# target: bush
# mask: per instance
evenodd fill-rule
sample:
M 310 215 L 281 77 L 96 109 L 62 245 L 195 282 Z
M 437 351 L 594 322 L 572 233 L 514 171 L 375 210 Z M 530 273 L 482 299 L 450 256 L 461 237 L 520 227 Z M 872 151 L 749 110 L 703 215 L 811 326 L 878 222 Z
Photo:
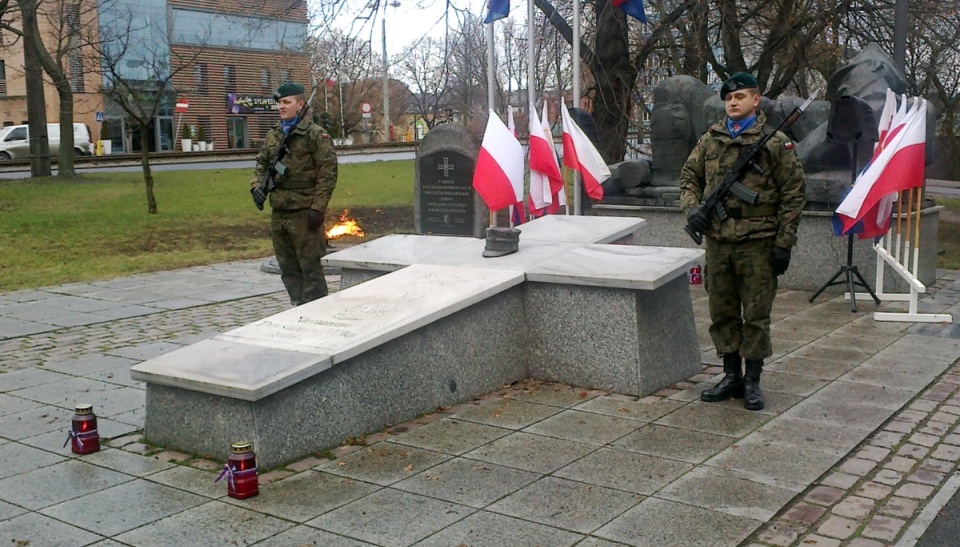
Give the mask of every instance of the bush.
M 183 128 L 181 139 L 192 139 L 192 130 L 190 125 L 189 124 L 185 124 Z
M 197 135 L 197 140 L 201 142 L 206 142 L 207 138 L 205 128 L 202 124 L 198 126 Z

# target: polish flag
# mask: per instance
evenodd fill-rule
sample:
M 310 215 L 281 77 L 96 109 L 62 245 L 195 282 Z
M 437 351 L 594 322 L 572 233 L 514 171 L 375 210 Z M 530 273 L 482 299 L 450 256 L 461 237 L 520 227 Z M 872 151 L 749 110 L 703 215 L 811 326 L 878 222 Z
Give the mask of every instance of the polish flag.
M 926 122 L 927 102 L 917 97 L 907 112 L 901 116 L 902 109 L 892 118 L 891 126 L 869 165 L 860 173 L 853 187 L 836 210 L 843 227 L 842 234 L 850 233 L 858 222 L 864 221 L 864 233 L 879 229 L 879 225 L 889 225 L 889 215 L 880 223 L 877 218 L 883 215 L 883 210 L 878 211 L 876 207 L 886 195 L 922 186 L 924 181 Z M 875 235 L 882 235 L 885 230 Z
M 478 155 L 473 180 L 473 186 L 492 212 L 523 201 L 524 159 L 523 149 L 518 140 L 514 137 L 495 112 L 490 110 L 481 148 Z
M 563 188 L 563 182 L 549 129 L 543 125 L 543 120 L 546 116 L 547 106 L 544 102 L 542 118 L 538 118 L 532 104 L 529 119 L 529 133 L 530 197 L 530 215 L 539 215 L 544 213 L 544 209 L 551 208 L 554 203 L 555 188 Z
M 603 196 L 602 182 L 611 177 L 611 173 L 600 154 L 582 130 L 571 117 L 565 103 L 561 100 L 563 135 L 563 164 L 581 173 L 585 190 L 588 196 L 594 200 L 601 200 Z
M 512 105 L 508 105 L 507 110 L 508 114 L 507 115 L 507 128 L 516 139 L 517 136 L 517 131 L 516 124 L 514 118 Z

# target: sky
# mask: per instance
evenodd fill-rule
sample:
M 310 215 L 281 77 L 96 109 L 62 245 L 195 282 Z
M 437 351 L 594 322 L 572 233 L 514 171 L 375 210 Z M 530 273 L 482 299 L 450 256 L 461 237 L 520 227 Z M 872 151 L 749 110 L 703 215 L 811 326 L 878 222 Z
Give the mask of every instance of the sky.
M 386 11 L 387 51 L 390 57 L 400 54 L 407 47 L 426 35 L 442 38 L 445 27 L 444 12 L 448 0 L 390 0 Z M 382 52 L 382 11 L 376 15 L 376 20 L 358 18 L 358 13 L 362 16 L 368 15 L 370 10 L 363 7 L 369 4 L 369 0 L 342 0 L 344 4 L 335 15 L 333 24 L 344 31 L 371 40 L 375 51 Z M 479 17 L 485 15 L 486 0 L 449 0 L 452 7 L 470 12 Z M 320 10 L 331 11 L 330 0 L 311 0 Z M 519 0 L 512 0 L 512 11 L 516 12 L 520 6 Z M 451 26 L 456 26 L 455 20 L 451 20 Z M 524 12 L 515 16 L 526 17 Z

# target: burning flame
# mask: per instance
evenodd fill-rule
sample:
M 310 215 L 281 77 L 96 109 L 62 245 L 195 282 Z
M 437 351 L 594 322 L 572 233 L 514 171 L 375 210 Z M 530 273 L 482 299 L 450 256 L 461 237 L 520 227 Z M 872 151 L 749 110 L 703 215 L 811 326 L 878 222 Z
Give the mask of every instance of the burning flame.
M 340 222 L 337 223 L 326 232 L 327 239 L 333 239 L 347 235 L 358 237 L 364 237 L 365 234 L 356 221 L 348 218 L 349 210 L 344 210 L 339 217 Z

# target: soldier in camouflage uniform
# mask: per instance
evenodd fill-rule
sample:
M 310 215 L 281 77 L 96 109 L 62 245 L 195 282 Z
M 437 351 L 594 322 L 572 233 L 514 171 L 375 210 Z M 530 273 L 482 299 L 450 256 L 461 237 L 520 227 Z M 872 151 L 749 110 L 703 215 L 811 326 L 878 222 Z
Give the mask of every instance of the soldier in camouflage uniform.
M 326 239 L 323 224 L 326 209 L 337 182 L 338 162 L 328 134 L 308 116 L 294 126 L 295 119 L 305 102 L 304 88 L 299 84 L 283 83 L 275 94 L 281 119 L 267 134 L 256 161 L 255 173 L 250 182 L 251 193 L 256 204 L 261 207 L 267 198 L 262 187 L 263 177 L 276 154 L 285 133 L 292 133 L 288 143 L 289 151 L 282 160 L 285 170 L 275 178 L 275 188 L 269 195 L 271 213 L 271 237 L 282 280 L 293 305 L 298 305 L 326 296 L 328 292 L 321 263 L 325 251 Z
M 805 202 L 805 183 L 803 170 L 791 140 L 781 132 L 775 134 L 760 153 L 758 161 L 759 170 L 749 170 L 741 180 L 742 184 L 759 195 L 757 202 L 751 205 L 728 193 L 723 203 L 729 217 L 723 223 L 713 214 L 709 219 L 699 208 L 701 201 L 728 173 L 742 151 L 762 138 L 762 133 L 774 130 L 765 126 L 765 114 L 758 110 L 761 98 L 757 80 L 748 73 L 735 73 L 720 89 L 728 117 L 709 128 L 697 143 L 680 172 L 681 205 L 690 228 L 706 236 L 705 280 L 709 297 L 710 333 L 718 353 L 723 359 L 725 376 L 716 386 L 703 392 L 700 399 L 710 402 L 743 397 L 745 409 L 758 410 L 765 406 L 759 381 L 764 359 L 772 354 L 769 326 L 771 310 L 777 287 L 777 277 L 787 271 L 792 247 L 796 244 L 798 225 Z M 742 368 L 742 359 L 746 359 L 745 374 Z

